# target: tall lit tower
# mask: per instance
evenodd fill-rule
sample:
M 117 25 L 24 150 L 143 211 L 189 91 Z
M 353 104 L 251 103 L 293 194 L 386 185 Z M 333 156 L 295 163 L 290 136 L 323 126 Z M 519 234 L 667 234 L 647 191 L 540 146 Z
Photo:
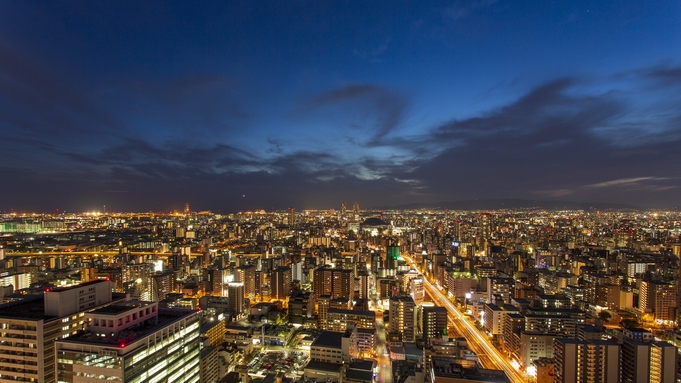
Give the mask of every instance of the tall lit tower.
M 354 203 L 353 201 L 353 214 L 355 215 L 355 219 L 358 219 L 359 217 L 359 212 L 360 210 L 359 203 L 355 201 Z
M 289 225 L 291 225 L 291 226 L 295 224 L 295 208 L 291 207 L 289 207 L 288 210 L 288 216 L 289 214 L 288 221 Z
M 229 282 L 228 285 L 228 311 L 236 315 L 242 314 L 244 310 L 244 283 L 240 282 Z
M 341 218 L 345 218 L 346 216 L 346 203 L 344 200 L 341 204 Z
M 190 212 L 190 205 L 187 201 L 187 203 L 185 203 L 184 212 L 185 214 L 189 214 Z

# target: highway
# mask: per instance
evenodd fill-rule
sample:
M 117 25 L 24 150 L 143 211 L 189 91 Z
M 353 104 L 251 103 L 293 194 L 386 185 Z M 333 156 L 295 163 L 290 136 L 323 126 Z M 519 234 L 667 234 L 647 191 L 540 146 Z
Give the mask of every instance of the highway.
M 460 334 L 466 338 L 469 348 L 478 354 L 481 363 L 485 368 L 503 370 L 511 382 L 518 383 L 523 383 L 529 381 L 524 376 L 514 369 L 503 355 L 492 345 L 489 342 L 484 335 L 479 332 L 442 292 L 428 280 L 425 276 L 423 279 L 426 292 L 431 298 L 437 304 L 447 308 L 450 317 L 450 321 L 456 328 Z M 419 270 L 416 266 L 411 258 L 403 255 L 402 257 L 415 268 Z

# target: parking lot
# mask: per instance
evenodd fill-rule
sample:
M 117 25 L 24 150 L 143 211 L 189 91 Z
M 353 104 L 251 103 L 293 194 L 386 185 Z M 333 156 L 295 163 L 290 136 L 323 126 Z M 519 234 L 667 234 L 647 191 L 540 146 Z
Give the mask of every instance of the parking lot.
M 258 353 L 248 364 L 249 374 L 256 376 L 264 376 L 270 373 L 283 372 L 289 376 L 297 375 L 300 370 L 306 365 L 309 360 L 309 356 L 304 352 L 296 351 L 274 350 L 269 350 Z

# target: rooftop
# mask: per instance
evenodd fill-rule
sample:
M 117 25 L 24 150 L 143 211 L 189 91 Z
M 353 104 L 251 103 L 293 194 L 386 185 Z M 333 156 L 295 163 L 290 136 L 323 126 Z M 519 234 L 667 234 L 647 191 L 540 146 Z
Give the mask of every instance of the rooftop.
M 320 335 L 315 339 L 311 346 L 313 347 L 317 346 L 318 347 L 337 348 L 340 349 L 342 344 L 342 338 L 344 334 L 343 332 L 322 331 Z
M 159 330 L 196 312 L 195 310 L 182 309 L 176 308 L 159 308 L 158 313 L 158 322 L 154 324 L 144 322 L 126 329 L 113 336 L 100 337 L 93 333 L 87 332 L 64 339 L 59 342 L 68 343 L 99 345 L 117 345 L 122 348 Z

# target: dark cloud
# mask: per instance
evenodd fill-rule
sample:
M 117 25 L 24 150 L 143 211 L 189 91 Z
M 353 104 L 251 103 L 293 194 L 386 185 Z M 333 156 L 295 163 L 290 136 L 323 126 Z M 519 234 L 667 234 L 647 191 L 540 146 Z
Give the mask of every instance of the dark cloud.
M 681 66 L 671 66 L 665 65 L 663 66 L 658 66 L 648 70 L 643 71 L 643 73 L 651 78 L 664 81 L 666 86 L 670 84 L 670 82 L 677 85 L 681 85 Z
M 581 199 L 612 200 L 613 188 L 618 188 L 618 202 L 662 205 L 673 203 L 675 189 L 680 186 L 681 164 L 678 152 L 674 147 L 679 143 L 681 126 L 670 128 L 678 119 L 679 112 L 661 114 L 647 122 L 666 127 L 658 134 L 649 126 L 631 126 L 631 119 L 644 119 L 650 116 L 650 111 L 640 110 L 640 115 L 623 117 L 629 108 L 626 94 L 610 91 L 591 92 L 581 80 L 565 78 L 540 85 L 511 104 L 469 119 L 451 121 L 433 129 L 430 134 L 418 139 L 422 152 L 428 147 L 435 155 L 425 159 L 415 168 L 400 177 L 417 179 L 434 196 L 451 199 L 513 197 L 565 197 Z
M 407 98 L 380 86 L 358 85 L 343 87 L 308 99 L 303 106 L 305 116 L 332 110 L 368 131 L 368 136 L 347 135 L 340 150 L 313 144 L 287 148 L 285 140 L 274 135 L 261 139 L 266 148 L 256 152 L 225 140 L 184 139 L 180 134 L 166 138 L 147 138 L 122 129 L 105 145 L 64 145 L 48 133 L 11 137 L 13 131 L 3 130 L 0 135 L 23 148 L 35 147 L 53 157 L 41 157 L 45 163 L 54 159 L 54 166 L 9 166 L 0 170 L 13 189 L 0 191 L 0 199 L 7 208 L 23 206 L 44 209 L 82 209 L 104 205 L 111 209 L 176 209 L 189 200 L 194 207 L 210 209 L 301 208 L 327 207 L 341 200 L 359 200 L 365 206 L 480 198 L 549 198 L 618 202 L 646 206 L 673 206 L 681 183 L 681 110 L 672 107 L 680 100 L 672 94 L 653 108 L 633 107 L 630 92 L 650 92 L 655 98 L 676 86 L 672 82 L 659 93 L 660 88 L 629 91 L 616 83 L 596 86 L 581 78 L 561 78 L 536 86 L 508 104 L 465 119 L 453 119 L 411 136 L 398 134 L 406 113 Z M 202 100 L 214 90 L 233 87 L 228 79 L 208 76 L 181 79 L 166 86 L 137 93 L 168 109 L 192 108 L 192 97 Z M 105 110 L 97 102 L 83 101 L 66 101 L 46 111 L 46 116 L 61 115 L 67 121 L 81 108 L 90 109 L 88 121 L 98 125 L 83 135 L 109 131 Z M 627 78 L 643 83 L 676 76 L 676 69 L 668 67 L 638 71 Z M 0 123 L 31 126 L 31 119 L 3 108 Z M 32 152 L 16 151 L 13 161 L 26 162 Z M 32 107 L 39 105 L 29 97 L 20 101 Z M 248 120 L 251 115 L 235 113 L 233 118 Z M 350 147 L 360 150 L 350 155 L 341 149 Z M 47 183 L 50 189 L 49 198 L 44 197 Z M 78 100 L 78 91 L 69 92 Z
M 368 143 L 377 143 L 381 141 L 398 127 L 404 118 L 409 104 L 407 97 L 394 91 L 376 85 L 358 84 L 343 87 L 321 94 L 307 100 L 304 104 L 303 113 L 311 113 L 321 110 L 332 108 L 340 108 L 345 119 L 348 115 L 359 118 L 360 122 L 349 122 L 347 125 L 361 129 L 369 133 Z
M 11 136 L 19 140 L 29 138 L 45 141 L 76 139 L 85 135 L 89 136 L 93 128 L 102 133 L 113 134 L 121 127 L 103 107 L 96 98 L 86 95 L 78 81 L 67 81 L 52 71 L 43 63 L 0 39 L 0 122 L 4 132 L 12 132 Z

